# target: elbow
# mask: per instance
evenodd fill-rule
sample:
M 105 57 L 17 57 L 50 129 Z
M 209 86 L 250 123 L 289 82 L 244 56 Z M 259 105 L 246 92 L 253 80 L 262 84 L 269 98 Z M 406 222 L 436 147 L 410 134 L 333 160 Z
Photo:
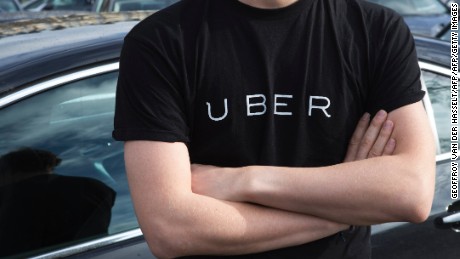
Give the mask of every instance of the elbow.
M 410 187 L 406 187 L 403 194 L 407 199 L 400 199 L 403 201 L 401 211 L 403 211 L 403 219 L 408 222 L 415 223 L 421 223 L 427 220 L 430 214 L 434 195 L 434 172 L 433 176 L 421 177 L 419 175 L 418 179 L 413 178 L 412 184 Z
M 181 242 L 178 240 L 172 241 L 172 238 L 160 238 L 157 237 L 153 238 L 146 238 L 146 241 L 152 254 L 157 258 L 161 259 L 164 258 L 175 258 L 186 255 L 183 250 L 183 246 L 182 248 L 176 244 Z
M 414 205 L 409 211 L 408 215 L 406 215 L 406 221 L 411 222 L 409 223 L 414 223 L 419 224 L 417 223 L 422 223 L 427 220 L 430 214 L 431 208 L 431 206 L 428 206 L 421 204 L 417 205 Z
M 400 222 L 421 223 L 428 219 L 431 210 L 431 206 L 432 200 L 428 198 L 423 198 L 413 196 L 411 197 L 406 196 L 406 199 L 399 197 L 400 199 L 397 206 L 393 206 L 393 217 L 394 217 L 391 221 Z
M 388 177 L 389 181 L 383 199 L 388 201 L 386 208 L 389 208 L 387 222 L 400 222 L 421 223 L 427 220 L 430 214 L 435 190 L 435 161 L 433 157 L 433 161 L 427 159 L 421 162 L 414 159 L 418 163 L 397 163 L 399 165 L 393 169 L 395 173 L 393 177 Z M 407 156 L 403 161 L 407 161 Z
M 148 236 L 144 234 L 145 238 L 151 253 L 156 257 L 161 259 L 164 258 L 173 258 L 178 257 L 178 252 L 170 242 L 169 243 L 167 238 L 164 239 L 159 237 L 158 233 L 155 233 L 155 234 Z
M 148 245 L 151 253 L 157 258 L 161 259 L 166 258 L 174 258 L 178 257 L 177 252 L 178 251 L 176 251 L 170 247 L 164 244 L 160 245 L 160 243 L 153 240 L 154 241 L 148 240 L 146 239 Z
M 177 232 L 166 224 L 163 226 L 157 227 L 144 231 L 143 229 L 144 236 L 150 250 L 153 255 L 158 258 L 174 258 L 186 255 L 186 246 L 180 244 L 185 244 L 187 240 L 183 240 L 183 235 L 178 235 Z

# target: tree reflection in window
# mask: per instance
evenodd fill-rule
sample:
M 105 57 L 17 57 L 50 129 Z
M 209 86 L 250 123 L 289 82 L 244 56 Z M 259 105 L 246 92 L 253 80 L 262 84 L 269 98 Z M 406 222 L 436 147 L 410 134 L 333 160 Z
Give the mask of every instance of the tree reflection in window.
M 124 168 L 123 153 L 123 144 L 112 140 L 111 134 L 113 127 L 116 82 L 118 73 L 112 72 L 84 79 L 51 89 L 15 103 L 0 110 L 0 156 L 24 147 L 49 151 L 61 158 L 62 162 L 54 171 L 54 175 L 90 178 L 97 180 L 115 191 L 116 197 L 108 230 L 109 235 L 136 228 L 138 225 L 133 210 Z M 0 200 L 0 205 L 6 203 L 9 195 L 1 195 Z M 1 210 L 0 206 L 0 220 L 3 219 Z M 78 243 L 83 240 L 74 240 Z M 2 225 L 9 222 L 1 222 Z M 70 245 L 64 244 L 60 247 Z

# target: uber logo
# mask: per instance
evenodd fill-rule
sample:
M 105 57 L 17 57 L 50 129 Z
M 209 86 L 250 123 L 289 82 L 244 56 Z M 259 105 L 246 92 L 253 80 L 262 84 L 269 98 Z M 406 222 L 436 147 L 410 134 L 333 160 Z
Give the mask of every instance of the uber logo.
M 246 95 L 246 116 L 259 116 L 264 115 L 267 111 L 266 97 L 262 94 L 255 94 L 251 95 Z M 329 98 L 322 96 L 309 96 L 308 109 L 308 116 L 311 117 L 314 110 L 318 110 L 323 113 L 325 117 L 330 118 L 331 116 L 327 110 L 330 106 L 331 102 L 330 102 Z M 288 111 L 289 100 L 293 98 L 293 95 L 274 94 L 273 103 L 273 114 L 280 116 L 292 116 L 292 112 Z M 206 102 L 208 110 L 208 116 L 211 120 L 216 121 L 220 121 L 226 118 L 228 114 L 228 101 L 226 97 L 224 100 L 224 112 L 221 116 L 216 115 L 212 116 L 212 108 L 210 103 Z

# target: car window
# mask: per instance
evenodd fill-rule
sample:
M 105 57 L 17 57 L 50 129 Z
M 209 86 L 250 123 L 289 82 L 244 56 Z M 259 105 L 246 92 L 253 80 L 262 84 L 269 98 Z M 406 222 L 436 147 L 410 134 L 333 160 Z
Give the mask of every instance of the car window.
M 95 6 L 94 11 L 99 12 L 105 12 L 109 11 L 110 12 L 114 11 L 115 12 L 137 10 L 159 10 L 167 7 L 179 1 L 177 0 L 96 0 L 94 6 Z
M 93 2 L 92 0 L 54 0 L 49 2 L 53 5 L 52 9 L 57 10 L 91 10 L 91 9 Z
M 439 141 L 441 150 L 441 153 L 446 153 L 450 151 L 450 105 L 450 78 L 444 75 L 443 75 L 425 70 L 422 70 L 422 76 L 425 82 L 429 95 L 433 110 L 437 131 Z
M 21 10 L 19 8 L 13 0 L 0 0 L 0 13 L 5 12 L 16 12 Z
M 32 1 L 25 3 L 23 8 L 27 10 L 28 10 L 40 7 L 40 6 L 45 4 L 45 0 L 35 0 L 37 1 L 32 0 Z
M 70 83 L 38 94 L 8 106 L 0 110 L 0 187 L 0 257 L 43 249 L 54 249 L 74 243 L 114 234 L 139 227 L 134 214 L 125 175 L 122 143 L 113 141 L 111 135 L 113 124 L 115 91 L 117 76 L 117 72 L 111 72 Z
M 368 1 L 382 5 L 392 9 L 402 15 L 431 15 L 442 14 L 447 13 L 448 10 L 447 7 L 437 0 L 368 0 Z
M 451 30 L 450 28 L 448 29 L 439 36 L 439 39 L 442 40 L 450 42 L 451 40 Z
M 113 11 L 118 12 L 122 11 L 143 10 L 158 10 L 163 8 L 167 5 L 166 4 L 162 2 L 157 2 L 150 0 L 114 0 L 113 9 Z

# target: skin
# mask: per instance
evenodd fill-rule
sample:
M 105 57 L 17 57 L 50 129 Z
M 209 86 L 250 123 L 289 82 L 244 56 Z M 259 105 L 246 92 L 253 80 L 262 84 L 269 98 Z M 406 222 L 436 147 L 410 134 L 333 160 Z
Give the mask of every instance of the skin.
M 310 168 L 300 168 L 257 166 L 250 166 L 239 168 L 223 168 L 196 165 L 193 169 L 193 192 L 224 200 L 251 202 L 266 206 L 314 216 L 351 225 L 367 225 L 395 221 L 422 222 L 428 217 L 434 193 L 435 161 L 435 151 L 433 138 L 423 106 L 420 102 L 399 108 L 387 115 L 390 121 L 383 128 L 395 125 L 392 137 L 398 143 L 392 156 L 380 156 L 381 153 L 371 146 L 380 146 L 385 140 L 379 137 L 373 142 L 376 128 L 371 127 L 358 142 L 361 133 L 356 133 L 352 139 L 344 163 L 326 167 Z M 374 122 L 383 123 L 386 116 L 383 112 L 375 117 Z M 393 141 L 389 141 L 389 146 L 393 145 Z
M 191 166 L 187 149 L 184 143 L 170 143 L 150 141 L 130 141 L 125 143 L 125 156 L 128 178 L 134 205 L 142 231 L 154 255 L 161 258 L 168 258 L 189 255 L 227 255 L 253 253 L 307 243 L 347 229 L 349 225 L 311 215 L 238 201 L 227 201 L 199 193 L 195 189 L 199 183 L 196 176 L 201 173 L 202 177 L 206 175 L 212 178 L 218 174 L 208 174 L 210 170 L 199 170 L 208 167 L 197 165 Z M 395 140 L 389 137 L 394 128 L 391 121 L 387 127 L 382 127 L 387 118 L 386 112 L 383 117 L 369 125 L 369 116 L 365 115 L 358 125 L 347 155 L 347 161 L 362 159 L 379 154 L 386 157 L 395 151 Z M 370 147 L 354 144 L 366 138 L 373 140 Z M 193 182 L 191 168 L 194 168 Z M 225 171 L 234 169 L 218 168 Z
M 422 103 L 417 103 L 396 109 L 389 114 L 383 112 L 369 123 L 370 119 L 368 115 L 360 121 L 350 142 L 344 163 L 328 167 L 304 168 L 269 167 L 256 165 L 238 168 L 223 168 L 190 164 L 188 151 L 184 143 L 170 143 L 151 141 L 130 141 L 125 143 L 125 157 L 128 179 L 135 209 L 141 228 L 153 254 L 160 258 L 169 258 L 187 255 L 227 255 L 253 253 L 307 243 L 347 229 L 351 225 L 364 225 L 394 221 L 420 222 L 426 219 L 430 209 L 434 191 L 435 153 L 434 142 Z M 239 0 L 243 3 L 259 8 L 278 8 L 288 6 L 296 1 L 264 0 Z
M 262 0 L 264 1 L 258 0 L 238 0 L 241 2 L 248 5 L 258 8 L 269 9 L 280 8 L 285 7 L 294 3 L 295 2 L 297 2 L 297 0 Z

